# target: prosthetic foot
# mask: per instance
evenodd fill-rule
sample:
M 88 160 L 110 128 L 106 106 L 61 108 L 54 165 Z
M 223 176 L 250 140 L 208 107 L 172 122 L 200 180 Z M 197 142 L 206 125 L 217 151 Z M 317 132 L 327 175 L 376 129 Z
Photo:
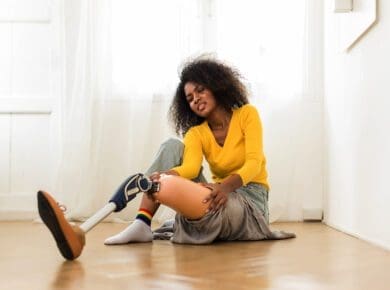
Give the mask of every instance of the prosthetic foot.
M 63 257 L 68 260 L 72 260 L 76 258 L 80 255 L 85 244 L 85 236 L 83 231 L 79 227 L 70 225 L 65 218 L 61 209 L 52 196 L 45 192 L 39 191 L 37 196 L 39 213 L 41 218 L 52 234 Z
M 155 185 L 148 179 L 141 174 L 135 174 L 126 179 L 121 185 L 115 193 L 108 204 L 79 226 L 73 226 L 65 219 L 63 212 L 57 202 L 49 193 L 42 191 L 38 191 L 37 198 L 39 215 L 44 223 L 49 229 L 55 240 L 58 248 L 62 256 L 68 260 L 73 260 L 80 256 L 85 244 L 85 234 L 111 213 L 114 211 L 119 211 L 126 207 L 127 203 L 135 197 L 139 192 L 146 192 L 153 189 Z

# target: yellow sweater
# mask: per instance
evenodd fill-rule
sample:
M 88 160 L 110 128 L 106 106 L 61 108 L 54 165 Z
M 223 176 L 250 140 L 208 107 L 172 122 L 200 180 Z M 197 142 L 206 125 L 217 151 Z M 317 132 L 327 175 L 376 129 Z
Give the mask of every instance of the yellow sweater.
M 186 134 L 184 138 L 185 149 L 181 166 L 173 168 L 180 176 L 190 179 L 196 178 L 199 174 L 204 155 L 209 164 L 212 177 L 214 182 L 221 182 L 230 175 L 238 174 L 241 178 L 245 186 L 250 182 L 260 183 L 270 188 L 267 180 L 266 159 L 263 152 L 262 127 L 261 121 L 257 110 L 254 106 L 247 104 L 233 111 L 226 139 L 223 148 L 217 143 L 213 134 L 206 121 L 199 125 L 191 128 Z

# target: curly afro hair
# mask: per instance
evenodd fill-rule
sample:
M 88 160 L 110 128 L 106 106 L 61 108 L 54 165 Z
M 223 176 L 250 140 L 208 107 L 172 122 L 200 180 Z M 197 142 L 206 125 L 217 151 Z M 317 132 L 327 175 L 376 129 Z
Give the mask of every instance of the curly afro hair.
M 185 64 L 180 73 L 180 81 L 178 85 L 169 110 L 169 116 L 174 126 L 176 134 L 183 136 L 191 127 L 202 123 L 204 118 L 197 116 L 190 108 L 185 96 L 184 87 L 186 83 L 191 82 L 201 85 L 212 92 L 218 105 L 222 107 L 227 111 L 240 107 L 248 103 L 248 93 L 246 88 L 241 80 L 242 78 L 239 72 L 223 63 L 213 59 L 196 59 Z

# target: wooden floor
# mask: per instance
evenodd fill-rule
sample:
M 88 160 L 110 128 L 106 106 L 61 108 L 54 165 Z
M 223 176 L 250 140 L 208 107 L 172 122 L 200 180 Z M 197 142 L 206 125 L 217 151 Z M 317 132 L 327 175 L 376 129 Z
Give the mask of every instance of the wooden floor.
M 30 290 L 61 289 L 105 289 L 278 289 L 297 289 L 301 290 L 332 289 L 353 290 L 366 289 L 390 289 L 390 252 L 384 250 L 334 230 L 320 223 L 296 223 L 274 224 L 273 228 L 294 231 L 297 235 L 296 239 L 281 241 L 239 242 L 221 243 L 205 246 L 175 245 L 167 241 L 157 241 L 145 244 L 130 244 L 122 246 L 104 246 L 103 241 L 106 237 L 121 230 L 126 225 L 118 224 L 102 223 L 87 234 L 87 244 L 78 260 L 71 262 L 63 261 L 47 229 L 42 224 L 23 222 L 2 222 L 0 226 L 0 289 Z

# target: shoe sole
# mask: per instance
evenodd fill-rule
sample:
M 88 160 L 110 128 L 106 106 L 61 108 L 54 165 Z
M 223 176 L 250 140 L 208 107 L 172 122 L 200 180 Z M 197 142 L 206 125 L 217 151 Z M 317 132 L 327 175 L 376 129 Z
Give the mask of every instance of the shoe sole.
M 65 217 L 61 216 L 57 213 L 53 207 L 53 203 L 54 199 L 50 203 L 50 196 L 45 192 L 39 191 L 37 195 L 38 203 L 38 208 L 39 214 L 41 218 L 44 223 L 48 228 L 52 234 L 56 242 L 58 248 L 61 254 L 65 259 L 69 260 L 73 260 L 78 257 L 81 253 L 83 245 L 83 241 L 76 242 L 81 238 L 77 237 L 77 233 L 73 230 L 71 225 L 66 221 Z M 72 250 L 71 242 L 69 242 L 73 240 L 74 249 Z M 74 244 L 76 243 L 80 245 Z

